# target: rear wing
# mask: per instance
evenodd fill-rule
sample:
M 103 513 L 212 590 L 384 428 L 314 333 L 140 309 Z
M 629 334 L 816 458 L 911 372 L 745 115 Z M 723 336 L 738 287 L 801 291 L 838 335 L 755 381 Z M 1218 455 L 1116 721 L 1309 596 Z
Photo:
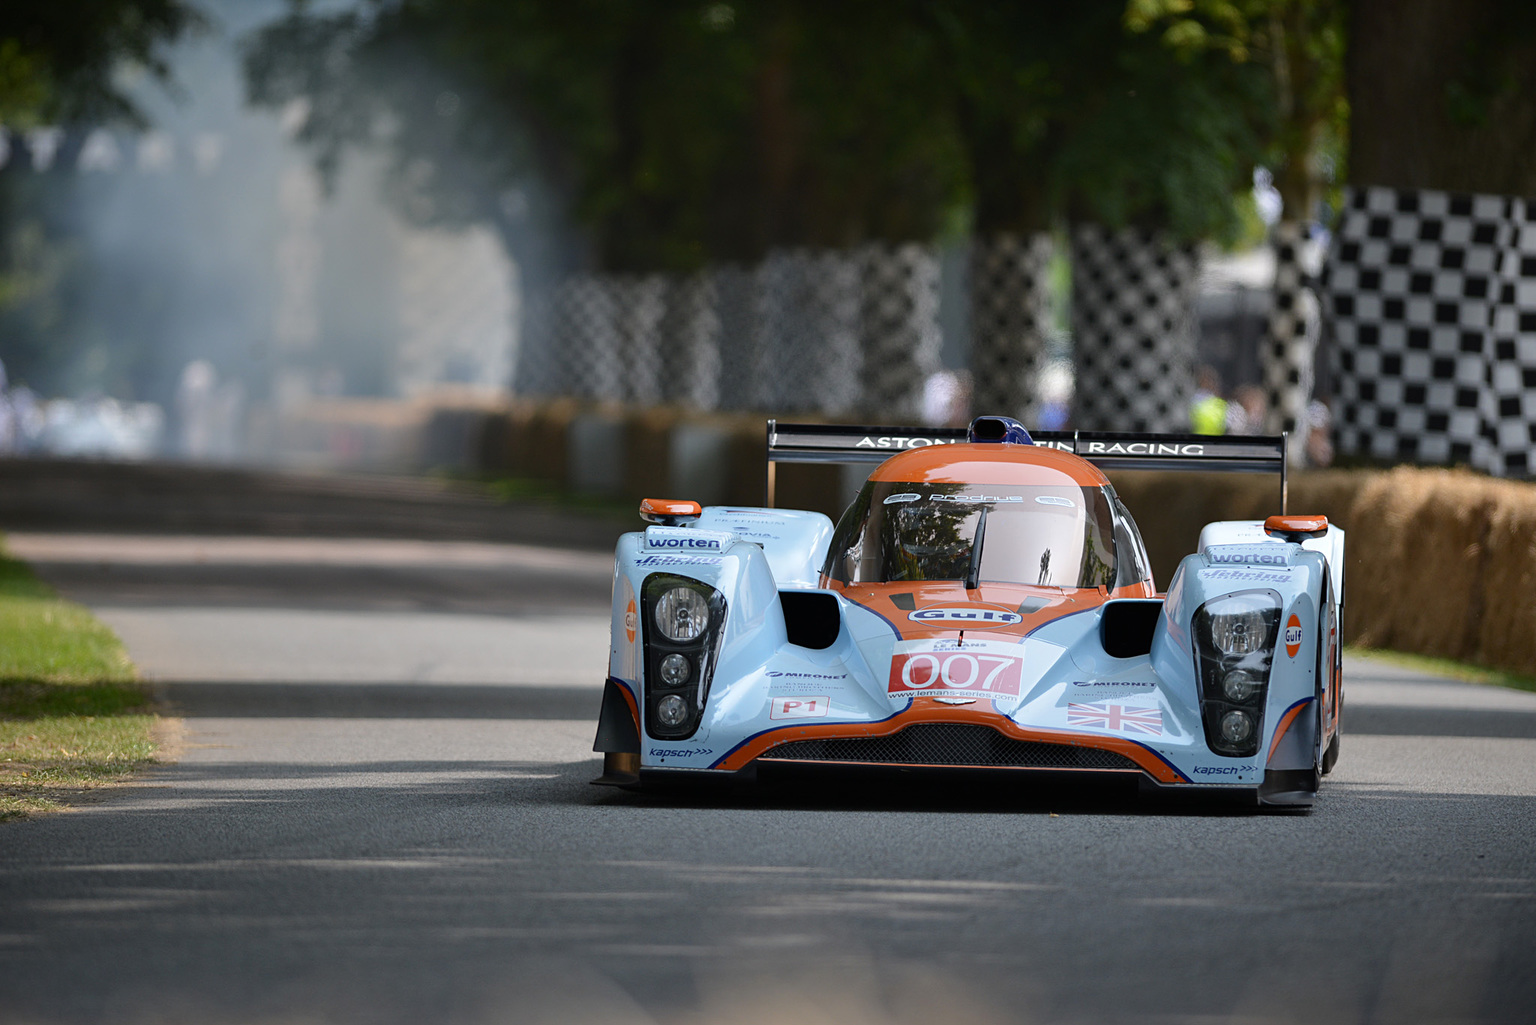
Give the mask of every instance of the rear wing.
M 1287 435 L 1261 436 L 1169 434 L 1073 431 L 1061 432 L 1030 432 L 1035 444 L 1075 454 L 1105 470 L 1168 470 L 1278 474 L 1280 478 L 1280 505 L 1282 514 L 1288 510 Z M 766 505 L 774 506 L 777 463 L 877 463 L 906 450 L 968 441 L 967 429 L 781 423 L 771 419 L 767 421 L 766 479 Z

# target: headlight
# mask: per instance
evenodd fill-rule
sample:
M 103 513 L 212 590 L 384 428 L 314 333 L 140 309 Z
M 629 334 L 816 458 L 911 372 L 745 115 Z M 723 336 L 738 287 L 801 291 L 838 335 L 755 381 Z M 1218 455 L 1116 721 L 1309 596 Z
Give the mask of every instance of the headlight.
M 1192 621 L 1203 725 L 1207 742 L 1212 752 L 1229 757 L 1250 757 L 1257 754 L 1274 650 L 1277 641 L 1281 607 L 1278 594 L 1267 590 L 1255 590 L 1215 598 L 1197 609 Z
M 1235 669 L 1226 673 L 1222 680 L 1222 691 L 1227 700 L 1240 703 L 1249 701 L 1261 686 L 1261 682 L 1254 672 L 1243 669 Z
M 689 713 L 687 699 L 675 694 L 664 696 L 657 704 L 657 716 L 663 725 L 670 727 L 679 726 L 687 720 Z
M 698 591 L 687 587 L 674 587 L 661 596 L 655 607 L 655 623 L 666 638 L 679 643 L 694 641 L 702 635 L 709 623 L 708 601 Z
M 691 674 L 691 668 L 687 658 L 681 654 L 673 653 L 664 657 L 660 663 L 660 676 L 662 681 L 669 686 L 679 686 L 687 682 Z
M 1209 618 L 1212 643 L 1225 655 L 1242 656 L 1260 650 L 1264 645 L 1267 632 L 1266 612 L 1273 604 L 1266 595 L 1242 594 L 1216 600 L 1206 605 L 1205 610 Z
M 644 730 L 651 737 L 663 740 L 682 740 L 693 736 L 701 726 L 727 617 L 727 605 L 723 593 L 703 581 L 671 573 L 651 573 L 640 586 L 641 622 L 644 627 Z
M 1253 730 L 1253 720 L 1242 710 L 1232 710 L 1223 716 L 1220 723 L 1220 730 L 1222 738 L 1230 744 L 1240 744 L 1248 739 Z

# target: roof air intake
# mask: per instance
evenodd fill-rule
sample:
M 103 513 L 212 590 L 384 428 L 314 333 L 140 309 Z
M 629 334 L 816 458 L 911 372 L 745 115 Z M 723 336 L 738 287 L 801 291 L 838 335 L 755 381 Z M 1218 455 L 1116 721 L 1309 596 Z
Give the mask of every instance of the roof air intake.
M 997 416 L 982 416 L 974 419 L 969 426 L 968 440 L 973 443 L 999 443 L 1032 445 L 1033 441 L 1025 427 L 1018 421 L 1012 418 Z

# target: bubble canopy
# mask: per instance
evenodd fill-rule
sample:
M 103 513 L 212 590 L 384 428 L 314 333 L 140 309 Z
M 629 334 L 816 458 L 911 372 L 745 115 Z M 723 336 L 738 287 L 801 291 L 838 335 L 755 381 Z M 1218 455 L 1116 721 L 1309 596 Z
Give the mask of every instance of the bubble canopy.
M 1113 497 L 1106 487 L 1082 486 L 1067 478 L 1039 484 L 1010 484 L 869 480 L 837 525 L 823 572 L 829 579 L 845 584 L 926 581 L 962 581 L 972 588 L 982 582 L 1000 582 L 1069 588 L 1113 586 L 1116 578 Z

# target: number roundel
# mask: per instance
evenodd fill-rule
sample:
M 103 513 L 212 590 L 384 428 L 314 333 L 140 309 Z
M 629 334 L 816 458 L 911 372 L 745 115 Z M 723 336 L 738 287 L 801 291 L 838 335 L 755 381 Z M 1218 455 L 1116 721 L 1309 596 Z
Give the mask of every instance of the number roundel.
M 1018 656 L 963 652 L 912 652 L 898 654 L 893 657 L 887 692 L 894 697 L 916 691 L 940 692 L 947 691 L 991 696 L 1019 696 L 1022 673 L 1022 661 Z

